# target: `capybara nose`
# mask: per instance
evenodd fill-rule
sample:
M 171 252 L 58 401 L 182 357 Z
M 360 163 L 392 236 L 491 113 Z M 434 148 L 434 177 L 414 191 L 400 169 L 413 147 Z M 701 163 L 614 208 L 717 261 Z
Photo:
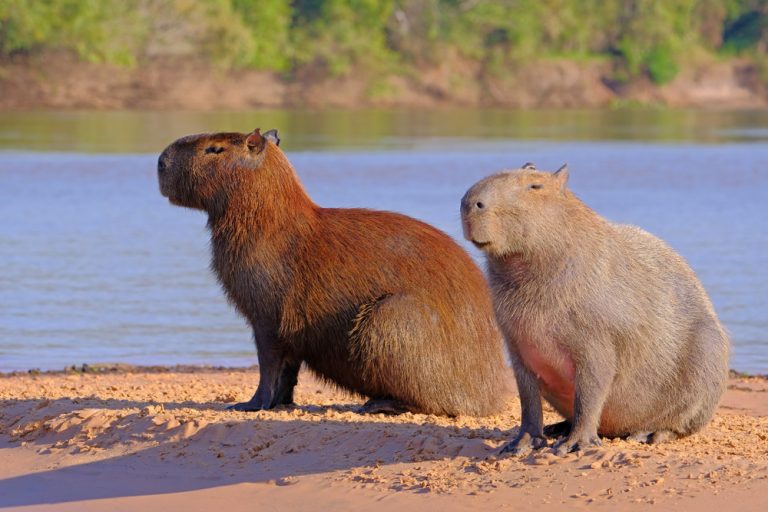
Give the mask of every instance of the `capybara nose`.
M 469 192 L 462 197 L 461 204 L 461 213 L 464 215 L 470 214 L 472 201 Z
M 162 174 L 167 168 L 168 167 L 163 155 L 161 155 L 158 160 L 157 169 L 159 174 Z
M 462 201 L 461 207 L 462 213 L 466 215 L 473 212 L 477 212 L 478 213 L 485 209 L 487 205 L 481 198 L 465 196 Z

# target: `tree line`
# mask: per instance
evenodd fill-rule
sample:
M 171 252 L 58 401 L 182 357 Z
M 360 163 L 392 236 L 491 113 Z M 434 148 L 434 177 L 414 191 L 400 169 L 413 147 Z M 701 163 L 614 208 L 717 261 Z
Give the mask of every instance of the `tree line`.
M 768 0 L 196 0 L 0 0 L 0 53 L 4 58 L 50 51 L 72 51 L 82 60 L 132 66 L 154 58 L 183 58 L 204 60 L 226 69 L 249 68 L 280 72 L 288 79 L 305 70 L 331 77 L 356 72 L 414 73 L 421 67 L 467 59 L 480 62 L 488 72 L 504 75 L 519 63 L 542 58 L 603 59 L 614 63 L 616 81 L 628 81 L 643 75 L 660 84 L 671 80 L 685 64 L 703 59 L 740 56 L 764 63 L 768 49 Z

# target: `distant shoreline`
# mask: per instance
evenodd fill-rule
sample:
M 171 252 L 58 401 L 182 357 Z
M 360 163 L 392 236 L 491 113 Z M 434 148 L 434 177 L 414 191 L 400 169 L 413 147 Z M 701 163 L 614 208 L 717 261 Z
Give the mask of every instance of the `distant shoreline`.
M 250 70 L 224 70 L 205 61 L 186 58 L 155 58 L 130 67 L 84 62 L 65 51 L 0 58 L 0 111 L 51 110 L 185 110 L 196 111 L 289 108 L 318 109 L 395 108 L 437 109 L 454 107 L 523 109 L 610 108 L 661 106 L 681 108 L 734 109 L 764 108 L 768 106 L 768 90 L 757 64 L 748 59 L 715 60 L 687 66 L 668 84 L 657 85 L 642 77 L 626 83 L 613 81 L 610 62 L 595 60 L 581 61 L 563 58 L 547 58 L 525 63 L 498 76 L 483 72 L 470 62 L 456 61 L 406 74 L 370 74 L 357 69 L 338 76 L 306 74 L 290 78 L 277 72 Z

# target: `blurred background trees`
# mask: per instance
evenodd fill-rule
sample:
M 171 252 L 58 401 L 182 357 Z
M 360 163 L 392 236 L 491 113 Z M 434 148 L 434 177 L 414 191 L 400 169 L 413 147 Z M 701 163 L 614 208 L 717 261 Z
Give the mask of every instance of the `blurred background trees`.
M 83 60 L 129 66 L 157 57 L 181 57 L 208 60 L 226 69 L 249 68 L 268 70 L 290 75 L 307 69 L 335 77 L 363 68 L 371 71 L 406 72 L 449 59 L 468 59 L 480 62 L 488 72 L 501 74 L 518 63 L 529 60 L 552 58 L 611 60 L 617 82 L 646 77 L 659 85 L 673 79 L 683 65 L 697 59 L 742 56 L 763 62 L 768 52 L 768 0 L 292 0 L 0 0 L 0 52 L 4 57 L 62 50 L 74 52 Z

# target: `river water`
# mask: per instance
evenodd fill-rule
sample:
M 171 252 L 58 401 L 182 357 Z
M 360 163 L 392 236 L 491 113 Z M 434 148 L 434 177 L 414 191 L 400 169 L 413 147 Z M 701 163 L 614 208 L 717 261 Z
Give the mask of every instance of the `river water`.
M 733 341 L 732 368 L 768 374 L 768 112 L 584 111 L 297 112 L 270 111 L 243 113 L 0 113 L 0 371 L 59 368 L 80 363 L 191 364 L 246 366 L 257 362 L 249 329 L 227 303 L 208 267 L 208 239 L 204 214 L 171 206 L 158 194 L 155 167 L 157 154 L 176 137 L 195 132 L 279 128 L 284 148 L 314 200 L 324 206 L 359 206 L 399 211 L 432 223 L 458 240 L 482 263 L 481 255 L 462 241 L 457 203 L 466 189 L 483 176 L 530 161 L 547 170 L 569 163 L 572 190 L 596 211 L 611 220 L 636 224 L 661 237 L 684 256 L 699 275 Z

